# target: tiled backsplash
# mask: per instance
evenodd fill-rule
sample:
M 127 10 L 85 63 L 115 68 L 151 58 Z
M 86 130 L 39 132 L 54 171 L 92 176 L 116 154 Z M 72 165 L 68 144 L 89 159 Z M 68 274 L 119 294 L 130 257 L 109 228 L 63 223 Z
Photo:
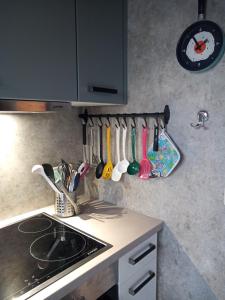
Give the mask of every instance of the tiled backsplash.
M 82 159 L 81 144 L 81 125 L 78 116 L 78 110 L 74 109 L 73 111 L 41 114 L 0 114 L 0 203 L 1 207 L 0 212 L 0 220 L 9 217 L 54 203 L 54 193 L 41 176 L 31 173 L 31 169 L 34 164 L 50 163 L 54 165 L 58 163 L 62 157 L 69 162 L 76 162 Z

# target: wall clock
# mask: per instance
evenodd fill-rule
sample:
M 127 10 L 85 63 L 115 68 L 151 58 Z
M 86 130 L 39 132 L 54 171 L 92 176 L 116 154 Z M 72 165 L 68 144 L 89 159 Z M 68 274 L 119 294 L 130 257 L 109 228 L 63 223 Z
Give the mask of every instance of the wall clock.
M 199 21 L 198 21 L 191 25 L 184 31 L 179 40 L 177 46 L 176 53 L 178 61 L 182 67 L 190 71 L 203 71 L 208 69 L 216 65 L 223 55 L 225 47 L 224 42 L 224 34 L 220 27 L 215 23 L 211 21 L 205 19 L 205 14 L 206 0 L 198 0 L 198 11 Z

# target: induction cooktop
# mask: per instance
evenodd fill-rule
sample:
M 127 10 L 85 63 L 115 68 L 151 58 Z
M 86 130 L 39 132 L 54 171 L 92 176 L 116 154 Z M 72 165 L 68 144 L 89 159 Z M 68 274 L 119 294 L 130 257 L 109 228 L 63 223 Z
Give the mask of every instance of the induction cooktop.
M 91 259 L 110 248 L 110 245 L 64 223 L 45 213 L 42 213 L 0 229 L 0 300 L 27 299 L 36 293 L 80 266 Z

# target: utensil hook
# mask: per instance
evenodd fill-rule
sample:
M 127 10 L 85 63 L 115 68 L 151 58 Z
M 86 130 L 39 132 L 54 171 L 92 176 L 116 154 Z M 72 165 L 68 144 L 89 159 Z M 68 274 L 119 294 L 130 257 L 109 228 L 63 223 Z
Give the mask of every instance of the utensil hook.
M 94 127 L 95 126 L 93 121 L 92 117 L 89 116 L 88 119 L 89 123 L 88 121 L 89 127 Z
M 102 118 L 99 116 L 98 119 L 98 126 L 101 127 L 103 126 Z
M 145 125 L 142 124 L 143 129 L 144 128 L 147 128 L 148 126 L 146 117 L 143 117 L 145 124 Z
M 123 119 L 122 126 L 124 129 L 128 127 L 127 126 L 126 117 L 124 117 L 123 116 L 122 121 Z
M 118 128 L 120 127 L 120 121 L 118 115 L 116 118 L 117 124 L 114 125 Z
M 159 117 L 157 117 L 159 116 L 155 117 L 155 121 L 156 127 L 159 127 Z
M 107 128 L 111 126 L 111 124 L 109 116 L 106 117 L 108 124 L 105 124 L 105 125 Z
M 136 124 L 135 117 L 130 118 L 132 119 L 131 128 L 136 128 Z

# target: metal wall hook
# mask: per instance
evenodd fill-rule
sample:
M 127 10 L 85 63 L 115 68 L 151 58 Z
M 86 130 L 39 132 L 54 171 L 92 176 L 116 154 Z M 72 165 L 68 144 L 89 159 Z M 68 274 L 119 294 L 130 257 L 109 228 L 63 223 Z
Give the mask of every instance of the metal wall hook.
M 193 128 L 198 129 L 202 127 L 205 129 L 206 129 L 205 124 L 206 120 L 207 122 L 209 118 L 209 115 L 207 111 L 199 111 L 197 115 L 198 119 L 198 122 L 196 124 L 192 123 L 190 124 Z

